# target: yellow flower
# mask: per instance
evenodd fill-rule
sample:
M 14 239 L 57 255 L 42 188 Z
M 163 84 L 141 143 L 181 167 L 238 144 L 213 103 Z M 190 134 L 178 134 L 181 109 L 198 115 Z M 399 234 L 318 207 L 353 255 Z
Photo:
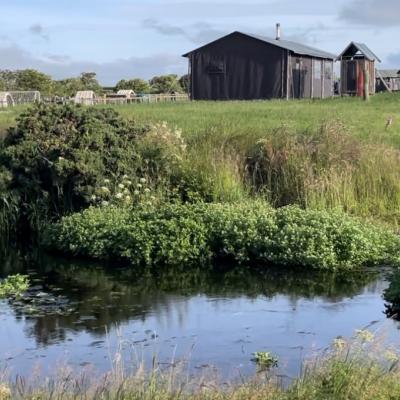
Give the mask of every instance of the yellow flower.
M 374 334 L 371 332 L 367 330 L 356 330 L 356 336 L 363 342 L 369 342 L 373 341 L 374 337 Z
M 385 359 L 390 362 L 394 363 L 399 361 L 399 357 L 395 352 L 388 350 L 384 353 L 384 355 Z
M 336 350 L 340 350 L 339 351 L 344 349 L 346 345 L 346 341 L 342 338 L 338 337 L 333 340 L 333 346 Z
M 11 399 L 11 392 L 10 388 L 3 384 L 0 384 L 0 400 L 6 400 Z

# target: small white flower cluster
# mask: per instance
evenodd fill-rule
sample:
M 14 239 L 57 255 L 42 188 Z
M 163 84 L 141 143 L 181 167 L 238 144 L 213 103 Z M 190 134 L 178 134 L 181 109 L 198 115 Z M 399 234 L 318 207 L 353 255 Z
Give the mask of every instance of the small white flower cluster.
M 150 135 L 155 135 L 158 139 L 162 139 L 165 142 L 178 147 L 181 151 L 185 151 L 187 146 L 182 136 L 182 130 L 177 128 L 171 130 L 166 122 L 158 123 L 152 125 Z
M 139 179 L 130 179 L 128 175 L 124 175 L 119 183 L 112 185 L 110 179 L 104 179 L 103 184 L 96 192 L 96 194 L 91 195 L 90 199 L 93 204 L 99 204 L 103 206 L 107 206 L 111 204 L 119 204 L 124 203 L 128 205 L 142 203 L 145 199 L 149 204 L 157 199 L 153 196 L 149 196 L 151 189 L 145 185 L 148 183 L 147 179 L 143 177 Z

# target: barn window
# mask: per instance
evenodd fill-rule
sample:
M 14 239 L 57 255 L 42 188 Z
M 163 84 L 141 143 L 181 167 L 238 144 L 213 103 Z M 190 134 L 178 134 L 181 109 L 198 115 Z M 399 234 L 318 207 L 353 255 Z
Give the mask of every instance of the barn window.
M 330 80 L 332 79 L 332 64 L 327 62 L 326 64 L 325 62 L 324 73 L 325 79 Z
M 214 60 L 210 61 L 207 67 L 207 70 L 208 74 L 225 74 L 225 62 L 221 60 Z
M 319 60 L 314 60 L 314 77 L 316 80 L 320 80 L 322 77 L 322 62 Z

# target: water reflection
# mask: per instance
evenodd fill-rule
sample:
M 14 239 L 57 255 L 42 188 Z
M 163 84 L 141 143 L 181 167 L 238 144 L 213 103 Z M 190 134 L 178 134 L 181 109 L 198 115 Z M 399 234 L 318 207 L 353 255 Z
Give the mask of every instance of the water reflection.
M 293 310 L 297 307 L 298 300 L 318 298 L 329 303 L 329 307 L 340 306 L 342 300 L 357 295 L 366 286 L 372 282 L 379 285 L 376 279 L 378 272 L 372 270 L 367 273 L 362 271 L 351 274 L 337 274 L 274 269 L 250 268 L 222 269 L 218 271 L 207 269 L 163 269 L 159 271 L 137 271 L 127 268 L 109 268 L 84 262 L 73 262 L 45 256 L 32 256 L 23 258 L 11 257 L 3 264 L 2 275 L 15 271 L 29 274 L 33 287 L 24 300 L 10 304 L 15 313 L 17 319 L 24 319 L 30 322 L 27 326 L 27 335 L 35 337 L 37 345 L 49 345 L 66 339 L 68 331 L 86 331 L 94 335 L 103 336 L 105 329 L 132 319 L 145 321 L 148 314 L 168 316 L 172 311 L 178 315 L 178 321 L 184 321 L 188 311 L 185 298 L 202 295 L 218 300 L 226 298 L 233 299 L 243 297 L 250 299 L 263 298 L 270 299 L 277 295 L 286 295 Z M 373 285 L 370 289 L 374 292 L 378 289 Z
M 155 348 L 160 357 L 168 358 L 178 347 L 177 358 L 196 343 L 196 351 L 193 355 L 193 365 L 213 364 L 228 372 L 233 366 L 245 373 L 253 371 L 255 366 L 250 362 L 252 351 L 269 350 L 279 355 L 283 367 L 294 373 L 306 353 L 328 345 L 337 335 L 351 335 L 354 329 L 363 327 L 376 321 L 385 321 L 382 293 L 388 285 L 383 271 L 370 270 L 341 274 L 288 270 L 221 266 L 217 271 L 208 269 L 163 269 L 156 271 L 137 271 L 117 265 L 106 266 L 60 259 L 31 253 L 23 256 L 14 254 L 1 262 L 0 276 L 18 272 L 29 274 L 32 284 L 30 291 L 20 300 L 0 304 L 0 362 L 8 358 L 17 372 L 21 373 L 32 367 L 37 359 L 45 358 L 50 366 L 66 353 L 70 362 L 83 366 L 89 362 L 101 369 L 108 369 L 110 364 L 106 358 L 106 331 L 116 334 L 116 325 L 130 346 Z M 394 324 L 389 328 L 398 334 Z

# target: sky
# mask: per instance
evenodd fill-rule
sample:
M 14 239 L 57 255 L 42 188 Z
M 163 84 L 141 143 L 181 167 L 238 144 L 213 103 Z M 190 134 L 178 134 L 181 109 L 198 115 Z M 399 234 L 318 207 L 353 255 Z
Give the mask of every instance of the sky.
M 56 79 L 77 76 L 82 72 L 96 72 L 101 83 L 105 85 L 115 84 L 118 80 L 139 77 L 147 79 L 160 74 L 175 73 L 181 75 L 187 72 L 187 60 L 180 55 L 235 30 L 273 37 L 277 21 L 282 24 L 282 38 L 299 42 L 338 54 L 352 41 L 364 42 L 382 59 L 381 68 L 400 68 L 400 0 L 228 0 L 0 0 L 0 69 L 13 69 L 34 68 L 49 74 Z

